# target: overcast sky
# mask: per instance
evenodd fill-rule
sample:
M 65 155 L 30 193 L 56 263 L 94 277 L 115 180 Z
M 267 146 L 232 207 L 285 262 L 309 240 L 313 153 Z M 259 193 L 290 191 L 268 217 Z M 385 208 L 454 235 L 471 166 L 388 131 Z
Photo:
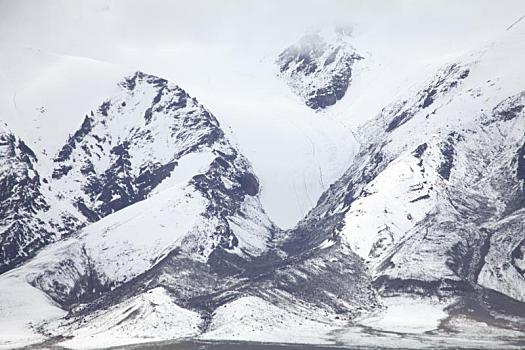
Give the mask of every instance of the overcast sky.
M 151 54 L 157 50 L 162 51 L 187 47 L 216 45 L 247 46 L 267 46 L 273 44 L 284 45 L 285 41 L 310 27 L 335 23 L 354 25 L 358 31 L 365 31 L 372 41 L 383 41 L 385 45 L 394 44 L 401 48 L 412 47 L 431 54 L 433 48 L 454 50 L 485 39 L 502 30 L 525 12 L 525 1 L 517 0 L 442 0 L 438 1 L 408 0 L 397 1 L 305 0 L 272 1 L 266 0 L 193 0 L 189 1 L 135 0 L 0 0 L 0 42 L 44 49 L 49 51 L 119 62 L 120 58 L 130 52 Z

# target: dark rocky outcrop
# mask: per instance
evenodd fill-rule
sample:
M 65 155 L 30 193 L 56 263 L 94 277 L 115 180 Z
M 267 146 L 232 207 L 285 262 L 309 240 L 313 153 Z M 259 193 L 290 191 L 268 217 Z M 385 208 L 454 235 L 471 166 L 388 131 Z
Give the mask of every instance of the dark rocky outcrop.
M 307 106 L 315 110 L 323 109 L 333 105 L 344 96 L 351 82 L 352 76 L 352 68 L 356 61 L 363 59 L 347 41 L 348 37 L 343 33 L 338 32 L 336 42 L 329 42 L 319 33 L 310 34 L 304 37 L 297 43 L 284 50 L 279 56 L 277 60 L 281 75 L 296 94 L 303 98 Z

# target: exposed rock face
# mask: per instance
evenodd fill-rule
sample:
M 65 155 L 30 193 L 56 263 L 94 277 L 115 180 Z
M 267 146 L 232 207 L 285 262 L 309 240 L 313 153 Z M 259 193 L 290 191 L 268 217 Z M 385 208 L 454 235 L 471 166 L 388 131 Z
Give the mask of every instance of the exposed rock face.
M 86 116 L 84 122 L 63 147 L 55 160 L 56 166 L 53 176 L 56 188 L 64 189 L 63 194 L 74 198 L 75 204 L 90 221 L 94 221 L 147 197 L 151 191 L 170 175 L 178 165 L 178 161 L 184 156 L 201 150 L 222 141 L 223 133 L 214 117 L 183 90 L 163 79 L 138 72 L 131 77 L 125 79 L 120 85 L 119 93 L 105 101 L 98 109 Z
M 48 180 L 41 177 L 37 165 L 38 160 L 36 155 L 24 142 L 19 139 L 6 128 L 2 126 L 0 130 L 0 272 L 1 273 L 31 257 L 35 251 L 49 243 L 70 233 L 81 225 L 82 221 L 66 210 L 58 205 L 57 201 L 47 189 Z
M 342 29 L 328 35 L 324 35 L 318 32 L 305 36 L 296 43 L 283 51 L 279 56 L 276 63 L 279 67 L 280 75 L 298 96 L 305 100 L 306 105 L 315 110 L 319 110 L 333 105 L 344 96 L 351 82 L 353 64 L 362 58 L 349 43 L 349 34 Z

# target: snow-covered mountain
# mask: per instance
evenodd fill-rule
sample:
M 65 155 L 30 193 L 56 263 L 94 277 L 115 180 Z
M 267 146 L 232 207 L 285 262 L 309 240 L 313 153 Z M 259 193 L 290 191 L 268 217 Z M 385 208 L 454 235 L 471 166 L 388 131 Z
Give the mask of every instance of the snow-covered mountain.
M 94 221 L 136 202 L 144 199 L 162 182 L 164 188 L 169 187 L 169 178 L 176 167 L 180 177 L 194 173 L 192 166 L 200 160 L 186 160 L 185 156 L 196 153 L 203 158 L 213 158 L 204 151 L 217 144 L 215 152 L 222 151 L 224 161 L 235 161 L 236 156 L 221 139 L 225 136 L 214 117 L 178 86 L 169 84 L 166 80 L 138 72 L 121 83 L 119 94 L 106 100 L 95 110 L 86 115 L 84 121 L 58 153 L 53 174 L 54 184 L 64 196 L 74 198 L 75 203 L 89 220 Z M 258 180 L 251 174 L 247 172 L 239 175 L 240 182 L 252 196 L 258 192 Z M 190 163 L 182 165 L 189 169 L 179 167 L 180 163 Z
M 516 46 L 522 36 L 522 32 L 508 33 L 501 41 L 460 59 L 446 66 L 417 91 L 386 107 L 378 117 L 363 126 L 359 131 L 363 146 L 352 167 L 322 198 L 317 208 L 310 214 L 318 216 L 341 216 L 341 227 L 337 230 L 339 237 L 370 265 L 371 271 L 384 286 L 390 283 L 409 288 L 412 280 L 419 287 L 437 292 L 435 282 L 449 288 L 466 288 L 465 284 L 475 284 L 480 270 L 485 270 L 484 255 L 491 246 L 491 225 L 518 214 L 522 206 L 523 188 L 521 169 L 525 122 L 523 118 L 523 92 L 518 79 L 518 60 L 506 60 L 503 67 L 499 62 L 501 55 L 516 52 Z
M 418 76 L 379 107 L 376 115 L 363 117 L 364 123 L 347 133 L 348 140 L 357 140 L 359 148 L 347 170 L 325 190 L 311 210 L 293 228 L 280 229 L 265 211 L 262 193 L 273 182 L 265 180 L 263 186 L 242 147 L 232 142 L 220 119 L 179 86 L 160 77 L 139 72 L 124 76 L 108 95 L 89 108 L 52 155 L 48 143 L 33 139 L 27 144 L 5 127 L 2 133 L 2 217 L 9 230 L 1 234 L 4 271 L 0 276 L 0 348 L 31 344 L 56 344 L 70 348 L 96 348 L 123 344 L 182 339 L 266 341 L 403 348 L 464 347 L 470 348 L 523 347 L 525 318 L 525 230 L 525 95 L 522 64 L 525 52 L 525 25 L 517 23 L 494 41 L 449 60 L 431 74 Z M 306 116 L 330 123 L 344 117 L 341 111 L 353 97 L 372 102 L 374 89 L 361 89 L 364 77 L 374 76 L 378 58 L 371 51 L 361 56 L 347 30 L 338 30 L 328 39 L 326 33 L 306 36 L 272 60 L 280 68 L 274 82 L 287 84 L 312 110 L 329 109 Z
M 280 75 L 297 95 L 304 99 L 307 106 L 315 110 L 322 109 L 335 104 L 339 100 L 343 98 L 351 82 L 352 76 L 352 67 L 355 61 L 363 59 L 356 51 L 351 44 L 351 28 L 340 27 L 336 30 L 314 32 L 303 37 L 295 44 L 287 48 L 279 55 L 276 63 L 279 67 Z
M 488 323 L 502 326 L 501 318 L 506 317 L 513 329 L 522 329 L 523 306 L 516 307 L 516 301 L 523 301 L 522 247 L 524 235 L 523 226 L 523 147 L 525 131 L 524 95 L 519 65 L 523 54 L 523 27 L 504 34 L 500 40 L 455 60 L 400 99 L 385 107 L 377 117 L 364 125 L 357 131 L 362 147 L 352 166 L 321 198 L 318 204 L 299 225 L 298 232 L 309 232 L 308 239 L 318 240 L 319 232 L 309 229 L 315 225 L 322 227 L 333 235 L 333 240 L 347 247 L 361 257 L 366 264 L 375 289 L 383 296 L 410 295 L 448 299 L 449 315 L 453 319 L 463 312 L 473 318 L 486 317 Z
M 38 288 L 63 307 L 69 308 L 81 301 L 90 301 L 146 272 L 167 257 L 181 255 L 197 264 L 209 263 L 215 270 L 230 273 L 237 271 L 234 262 L 252 259 L 265 251 L 276 228 L 266 215 L 258 199 L 259 183 L 248 162 L 228 141 L 214 116 L 179 87 L 159 78 L 138 72 L 122 80 L 115 96 L 110 97 L 85 118 L 79 129 L 73 132 L 54 160 L 54 167 L 45 181 L 49 189 L 61 203 L 70 203 L 70 207 L 86 217 L 78 222 L 95 222 L 71 237 L 46 248 L 29 263 L 4 275 L 4 284 L 14 280 L 25 289 Z M 19 173 L 36 182 L 35 189 L 39 189 L 38 175 L 32 172 L 31 161 L 36 159 L 27 147 L 6 132 L 6 161 L 21 163 Z M 32 183 L 21 176 L 16 181 L 6 172 L 6 186 L 14 182 L 24 191 L 33 195 L 23 202 L 31 206 L 27 212 L 36 216 L 35 221 L 45 217 L 36 210 L 47 211 L 50 207 L 33 188 Z M 38 246 L 23 235 L 17 236 L 14 232 L 7 236 L 30 241 L 16 250 L 17 255 L 25 257 L 60 237 L 36 237 Z M 12 288 L 3 288 L 7 313 L 29 317 L 17 301 L 24 292 L 11 295 Z M 13 191 L 12 199 L 17 199 L 17 194 L 26 192 Z M 15 208 L 24 209 L 24 205 L 16 203 Z

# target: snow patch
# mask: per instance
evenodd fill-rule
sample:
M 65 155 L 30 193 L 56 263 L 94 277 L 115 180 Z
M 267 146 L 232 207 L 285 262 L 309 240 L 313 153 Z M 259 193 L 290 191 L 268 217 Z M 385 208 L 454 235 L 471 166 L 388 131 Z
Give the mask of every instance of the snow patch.
M 363 319 L 358 322 L 359 324 L 389 332 L 408 333 L 422 333 L 431 331 L 438 328 L 442 320 L 449 316 L 445 311 L 446 306 L 451 304 L 438 301 L 437 299 L 426 299 L 420 298 L 399 296 L 395 297 L 384 298 L 383 301 L 386 309 L 375 316 Z

